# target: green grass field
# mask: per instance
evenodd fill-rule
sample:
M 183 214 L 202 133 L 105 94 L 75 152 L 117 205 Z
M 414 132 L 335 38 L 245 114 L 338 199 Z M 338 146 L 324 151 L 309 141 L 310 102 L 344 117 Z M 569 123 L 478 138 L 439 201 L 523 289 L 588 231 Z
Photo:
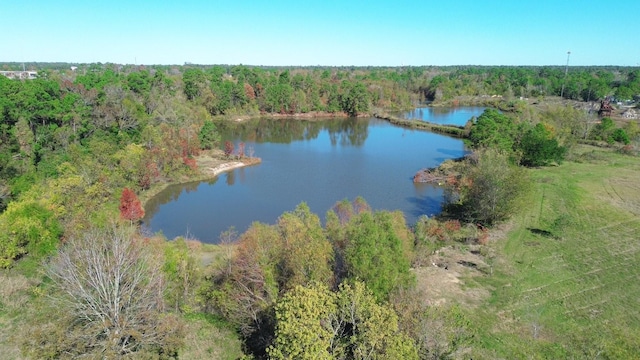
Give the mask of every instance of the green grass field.
M 575 159 L 560 166 L 530 170 L 535 184 L 519 213 L 505 227 L 505 235 L 491 245 L 498 255 L 494 262 L 494 275 L 469 279 L 472 285 L 488 289 L 493 293 L 485 304 L 474 311 L 473 317 L 480 331 L 473 352 L 477 354 L 474 358 L 576 358 L 631 359 L 640 357 L 640 159 L 603 150 L 583 147 L 576 150 Z

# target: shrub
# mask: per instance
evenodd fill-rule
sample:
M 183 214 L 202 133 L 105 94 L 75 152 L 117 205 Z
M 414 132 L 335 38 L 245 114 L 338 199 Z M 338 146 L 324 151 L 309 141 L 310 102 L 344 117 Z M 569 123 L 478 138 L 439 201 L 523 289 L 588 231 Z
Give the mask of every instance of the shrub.
M 277 324 L 274 344 L 267 349 L 271 359 L 419 359 L 415 343 L 401 330 L 397 315 L 392 308 L 385 304 L 381 306 L 363 283 L 354 281 L 353 285 L 344 283 L 340 285 L 337 292 L 331 292 L 325 285 L 298 286 L 281 298 L 275 308 Z
M 616 128 L 613 133 L 611 137 L 614 141 L 622 143 L 626 145 L 630 144 L 630 139 L 625 130 L 621 128 Z
M 234 144 L 230 141 L 225 141 L 224 149 L 224 153 L 225 157 L 229 158 L 233 153 L 234 149 Z
M 622 153 L 620 154 L 631 155 L 637 155 L 637 151 L 633 145 L 625 145 L 619 149 L 618 152 Z
M 299 285 L 304 286 L 313 283 L 331 284 L 333 274 L 331 267 L 333 255 L 331 245 L 327 240 L 318 216 L 311 213 L 308 206 L 302 202 L 293 212 L 284 213 L 278 220 L 277 225 L 267 225 L 256 222 L 242 235 L 232 256 L 202 289 L 201 293 L 207 303 L 239 330 L 253 354 L 263 354 L 273 333 L 273 317 L 272 308 L 279 296 Z
M 589 139 L 606 141 L 612 143 L 613 140 L 611 136 L 615 128 L 615 124 L 612 119 L 608 118 L 609 117 L 605 117 L 601 119 L 600 123 L 593 127 L 590 134 Z
M 454 192 L 457 196 L 447 196 L 449 202 L 445 208 L 447 212 L 468 222 L 489 225 L 506 219 L 515 210 L 519 197 L 528 189 L 530 182 L 526 169 L 511 164 L 507 155 L 496 150 L 488 149 L 479 153 L 479 160 L 476 165 L 466 161 L 464 172 L 464 181 L 460 181 L 461 185 L 457 188 L 448 188 L 447 192 Z
M 564 158 L 566 152 L 566 148 L 560 146 L 549 130 L 545 128 L 543 124 L 539 123 L 534 127 L 525 132 L 518 147 L 522 154 L 522 164 L 526 166 L 542 166 L 547 165 L 552 162 L 560 163 Z
M 365 282 L 376 298 L 380 300 L 386 300 L 392 291 L 409 286 L 413 283 L 414 279 L 410 269 L 411 254 L 407 254 L 407 246 L 403 245 L 403 241 L 400 232 L 394 228 L 394 220 L 392 214 L 387 212 L 364 212 L 353 217 L 346 226 L 344 256 L 348 278 L 359 279 Z
M 469 243 L 480 242 L 481 231 L 479 231 L 476 225 L 468 223 L 463 226 L 458 219 L 441 221 L 423 216 L 417 222 L 414 230 L 416 239 L 417 253 L 429 253 L 452 242 Z
M 120 200 L 120 207 L 119 205 L 120 215 L 121 219 L 126 220 L 133 222 L 137 221 L 143 218 L 145 213 L 140 201 L 136 195 L 132 190 L 128 188 L 124 188 Z

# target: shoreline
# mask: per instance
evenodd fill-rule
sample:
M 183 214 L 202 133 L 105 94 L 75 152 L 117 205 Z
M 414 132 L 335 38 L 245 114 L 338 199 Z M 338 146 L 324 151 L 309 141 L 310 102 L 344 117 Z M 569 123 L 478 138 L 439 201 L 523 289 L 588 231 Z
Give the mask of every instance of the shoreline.
M 231 162 L 223 163 L 217 166 L 212 168 L 208 168 L 208 169 L 211 173 L 210 174 L 211 177 L 216 177 L 221 174 L 228 171 L 242 167 L 247 165 L 242 162 L 238 161 L 234 161 L 236 162 Z
M 243 159 L 226 161 L 226 159 L 213 166 L 207 166 L 206 164 L 207 160 L 211 161 L 220 160 L 208 157 L 210 159 L 202 159 L 205 157 L 200 155 L 198 167 L 199 174 L 192 176 L 187 176 L 169 181 L 156 184 L 147 190 L 140 194 L 139 198 L 142 204 L 143 208 L 146 208 L 148 201 L 156 196 L 168 187 L 173 185 L 177 185 L 192 182 L 198 182 L 213 179 L 224 173 L 240 168 L 259 164 L 262 162 L 261 158 L 253 157 L 248 157 Z M 200 163 L 206 163 L 204 165 Z

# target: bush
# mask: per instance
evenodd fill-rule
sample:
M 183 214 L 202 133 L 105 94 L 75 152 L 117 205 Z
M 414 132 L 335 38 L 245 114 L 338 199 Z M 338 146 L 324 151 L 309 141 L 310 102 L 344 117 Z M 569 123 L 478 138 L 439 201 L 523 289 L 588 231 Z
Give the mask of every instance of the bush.
M 331 292 L 325 285 L 298 286 L 280 298 L 275 308 L 277 324 L 274 342 L 267 350 L 271 359 L 419 359 L 415 343 L 401 330 L 397 315 L 392 308 L 385 304 L 380 305 L 364 283 L 354 281 L 353 285 L 345 283 L 341 284 L 337 292 Z
M 291 289 L 299 285 L 305 286 L 311 283 L 319 283 L 331 285 L 332 279 L 331 263 L 333 256 L 331 245 L 327 240 L 318 216 L 311 213 L 309 207 L 304 203 L 300 203 L 293 212 L 284 213 L 278 220 L 277 225 L 267 225 L 256 222 L 242 235 L 233 254 L 202 288 L 201 293 L 207 304 L 237 328 L 246 342 L 249 351 L 257 355 L 263 354 L 272 337 L 274 320 L 272 308 L 277 299 Z
M 234 144 L 230 141 L 225 141 L 224 148 L 224 153 L 225 157 L 229 158 L 233 153 L 234 149 Z
M 392 291 L 410 286 L 415 280 L 410 270 L 411 255 L 403 241 L 402 235 L 403 231 L 394 226 L 393 214 L 388 212 L 364 212 L 353 217 L 346 226 L 345 239 L 337 242 L 344 242 L 344 258 L 346 266 L 347 277 L 364 281 L 377 299 L 386 300 Z
M 566 148 L 559 145 L 557 140 L 553 136 L 550 131 L 545 128 L 543 124 L 539 123 L 534 127 L 525 132 L 519 144 L 518 148 L 522 153 L 521 161 L 524 166 L 542 166 L 547 165 L 552 162 L 560 163 L 564 158 L 566 152 Z
M 38 256 L 44 256 L 53 252 L 56 248 L 59 238 L 62 233 L 62 229 L 58 222 L 54 217 L 53 213 L 35 202 L 18 201 L 9 204 L 6 211 L 0 217 L 0 268 L 11 266 L 14 260 L 28 253 Z
M 594 127 L 591 132 L 589 139 L 606 141 L 613 144 L 613 139 L 611 136 L 615 129 L 615 125 L 612 119 L 608 118 L 609 117 L 605 117 L 601 119 L 600 123 L 595 126 Z
M 205 122 L 198 134 L 198 136 L 202 149 L 214 149 L 220 144 L 221 138 L 220 134 L 219 134 L 215 125 L 212 121 L 205 121 Z
M 441 221 L 424 216 L 419 218 L 415 226 L 416 244 L 428 246 L 435 243 L 440 243 L 440 246 L 429 246 L 435 250 L 435 249 L 451 242 L 470 243 L 477 242 L 479 233 L 475 225 L 471 224 L 465 224 L 464 227 L 458 219 Z
M 466 221 L 486 225 L 505 220 L 516 208 L 519 197 L 526 192 L 530 184 L 529 178 L 526 169 L 513 165 L 506 154 L 490 149 L 479 152 L 479 158 L 477 164 L 466 161 L 463 178 L 459 183 L 458 187 L 449 187 L 448 203 L 445 207 L 446 211 L 452 215 L 457 216 Z
M 617 150 L 622 154 L 635 156 L 638 152 L 636 148 L 632 145 L 626 145 Z
M 618 128 L 613 132 L 611 137 L 614 141 L 622 143 L 626 145 L 630 144 L 630 139 L 625 130 L 621 128 Z

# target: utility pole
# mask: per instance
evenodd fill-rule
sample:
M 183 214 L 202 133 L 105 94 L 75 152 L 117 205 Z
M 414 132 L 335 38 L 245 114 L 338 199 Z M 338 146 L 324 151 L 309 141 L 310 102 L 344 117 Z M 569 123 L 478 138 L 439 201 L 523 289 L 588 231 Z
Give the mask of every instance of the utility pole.
M 563 98 L 564 91 L 567 75 L 568 71 L 569 59 L 571 53 L 569 50 L 567 53 L 567 60 L 565 68 L 565 72 L 564 76 L 563 83 L 561 91 L 561 98 Z

